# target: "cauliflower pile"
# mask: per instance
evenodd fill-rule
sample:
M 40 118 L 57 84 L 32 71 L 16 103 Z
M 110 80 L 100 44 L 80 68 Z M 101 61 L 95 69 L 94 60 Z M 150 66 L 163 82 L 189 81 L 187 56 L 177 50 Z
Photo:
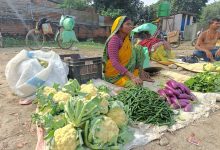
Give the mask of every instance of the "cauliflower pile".
M 62 128 L 57 129 L 54 134 L 54 139 L 55 143 L 54 146 L 56 150 L 75 150 L 79 144 L 79 141 L 77 141 L 77 132 L 75 128 L 74 128 L 72 124 L 69 124 L 67 125 Z
M 60 92 L 55 93 L 53 97 L 53 100 L 58 103 L 60 104 L 61 103 L 65 103 L 72 97 L 71 94 L 62 92 L 63 91 L 58 91 Z
M 58 91 L 54 88 L 50 87 L 47 86 L 45 87 L 44 88 L 43 94 L 46 96 L 49 96 L 50 94 L 54 94 Z
M 120 128 L 127 125 L 128 121 L 128 118 L 124 110 L 124 104 L 120 101 L 112 101 L 111 103 L 109 113 L 108 111 L 107 116 L 111 118 L 117 125 Z
M 84 147 L 92 149 L 120 149 L 122 144 L 123 145 L 133 139 L 128 136 L 134 133 L 129 131 L 128 124 L 128 118 L 124 110 L 124 106 L 122 102 L 118 101 L 110 101 L 110 96 L 107 87 L 103 87 L 99 88 L 95 87 L 93 83 L 83 84 L 80 86 L 77 80 L 70 80 L 67 84 L 62 87 L 57 86 L 53 87 L 44 87 L 38 90 L 37 95 L 38 106 L 38 110 L 32 117 L 36 123 L 40 123 L 44 128 L 46 132 L 45 138 L 48 142 L 47 144 L 49 148 L 57 150 L 69 150 L 84 149 Z

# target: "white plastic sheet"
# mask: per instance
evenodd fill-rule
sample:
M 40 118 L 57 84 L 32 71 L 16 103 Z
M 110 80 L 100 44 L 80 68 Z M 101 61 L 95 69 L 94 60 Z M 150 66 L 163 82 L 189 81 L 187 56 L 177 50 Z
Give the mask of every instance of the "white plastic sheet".
M 55 83 L 57 83 L 61 85 L 64 85 L 67 81 L 68 68 L 61 60 L 59 56 L 59 55 L 52 51 L 48 52 L 40 51 L 30 51 L 22 50 L 22 51 L 18 53 L 15 57 L 10 60 L 7 65 L 5 71 L 6 79 L 10 87 L 14 93 L 21 97 L 27 97 L 33 95 L 38 87 L 44 85 L 51 86 Z M 45 68 L 40 64 L 39 60 L 42 60 L 47 62 L 49 64 Z

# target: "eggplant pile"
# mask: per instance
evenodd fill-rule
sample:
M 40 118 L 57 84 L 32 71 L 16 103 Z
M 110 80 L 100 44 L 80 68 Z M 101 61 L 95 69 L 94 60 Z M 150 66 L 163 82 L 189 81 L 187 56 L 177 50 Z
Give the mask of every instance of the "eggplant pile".
M 189 112 L 192 111 L 193 105 L 193 103 L 196 99 L 195 95 L 193 95 L 188 87 L 187 87 L 183 84 L 174 80 L 169 80 L 166 84 L 164 89 L 162 89 L 158 90 L 159 95 L 166 98 L 167 103 L 174 109 L 178 109 L 183 108 L 183 109 L 185 112 Z

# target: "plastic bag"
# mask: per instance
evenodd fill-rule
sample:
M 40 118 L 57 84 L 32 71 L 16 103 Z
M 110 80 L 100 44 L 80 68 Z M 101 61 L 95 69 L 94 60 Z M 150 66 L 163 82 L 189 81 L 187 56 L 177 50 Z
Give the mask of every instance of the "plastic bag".
M 62 14 L 60 21 L 60 26 L 63 26 L 64 28 L 64 30 L 70 31 L 71 29 L 72 31 L 75 25 L 75 21 L 73 16 L 63 16 Z
M 69 31 L 72 30 L 73 30 L 75 23 L 74 19 L 72 17 L 68 17 L 64 19 L 63 24 L 64 29 Z
M 71 41 L 79 42 L 78 41 L 77 39 L 74 31 L 65 31 L 65 29 L 62 33 L 62 37 L 63 43 L 67 43 Z
M 142 48 L 145 58 L 143 64 L 143 68 L 148 68 L 150 65 L 150 59 L 148 51 L 148 48 L 147 47 L 143 47 L 143 50 Z
M 151 23 L 146 23 L 144 24 L 143 24 L 135 28 L 131 31 L 131 35 L 135 35 L 133 34 L 141 32 L 143 31 L 147 31 L 152 35 L 154 35 L 155 31 L 156 33 L 157 27 L 157 26 Z
M 59 83 L 62 87 L 67 81 L 68 68 L 67 65 L 62 62 L 59 56 L 59 55 L 52 51 L 48 52 L 38 51 L 30 51 L 22 50 L 22 51 L 9 61 L 6 67 L 5 73 L 7 82 L 14 93 L 18 95 L 18 96 L 25 97 L 31 96 L 35 94 L 37 88 L 43 85 L 50 86 L 51 86 L 55 83 Z

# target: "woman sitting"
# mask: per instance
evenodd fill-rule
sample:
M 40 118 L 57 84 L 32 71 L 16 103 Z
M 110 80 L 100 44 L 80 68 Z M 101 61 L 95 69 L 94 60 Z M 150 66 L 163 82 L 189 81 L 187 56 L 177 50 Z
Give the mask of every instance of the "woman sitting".
M 133 48 L 130 38 L 130 33 L 133 27 L 132 24 L 131 19 L 125 16 L 119 16 L 114 22 L 111 29 L 111 34 L 107 40 L 105 46 L 103 58 L 104 58 L 104 72 L 105 80 L 109 82 L 119 86 L 126 87 L 132 84 L 138 85 L 142 85 L 144 80 L 145 81 L 153 81 L 150 77 L 148 73 L 144 72 L 142 69 L 144 57 L 141 48 Z
M 172 64 L 172 62 L 168 60 L 175 57 L 173 53 L 171 52 L 171 48 L 170 44 L 166 41 L 162 40 L 158 38 L 152 37 L 150 33 L 147 31 L 143 31 L 139 33 L 138 34 L 138 35 L 141 39 L 139 43 L 138 44 L 144 47 L 146 47 L 148 48 L 148 52 L 150 55 L 151 60 L 153 60 L 159 63 L 166 65 Z

